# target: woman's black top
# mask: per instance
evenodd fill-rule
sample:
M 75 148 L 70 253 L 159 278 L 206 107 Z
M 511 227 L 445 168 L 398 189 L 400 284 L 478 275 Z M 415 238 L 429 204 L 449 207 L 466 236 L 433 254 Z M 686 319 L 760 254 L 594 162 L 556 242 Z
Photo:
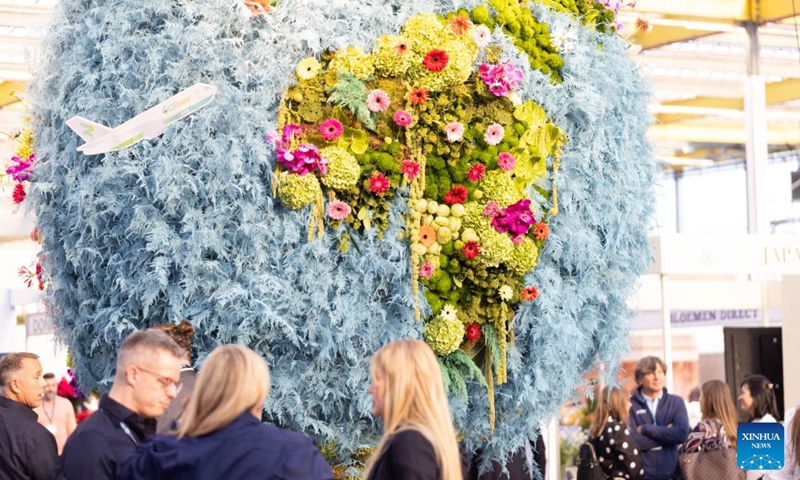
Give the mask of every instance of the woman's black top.
M 409 429 L 398 432 L 393 437 L 383 453 L 375 463 L 368 480 L 440 480 L 440 472 L 437 464 L 435 451 L 431 443 L 418 431 Z

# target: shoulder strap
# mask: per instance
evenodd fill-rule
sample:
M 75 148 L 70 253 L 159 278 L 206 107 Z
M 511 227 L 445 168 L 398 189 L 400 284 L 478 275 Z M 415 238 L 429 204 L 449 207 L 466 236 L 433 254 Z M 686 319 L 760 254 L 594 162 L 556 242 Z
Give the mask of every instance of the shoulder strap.
M 593 462 L 597 464 L 598 462 L 595 450 L 591 440 L 587 440 L 587 441 L 583 443 L 588 446 L 591 453 Z

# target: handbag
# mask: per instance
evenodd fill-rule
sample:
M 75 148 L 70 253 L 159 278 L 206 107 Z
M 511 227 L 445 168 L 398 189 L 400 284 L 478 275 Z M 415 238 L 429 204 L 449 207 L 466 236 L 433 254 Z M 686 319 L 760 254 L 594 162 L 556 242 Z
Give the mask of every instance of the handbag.
M 683 480 L 746 480 L 746 472 L 740 469 L 737 464 L 736 453 L 734 449 L 729 448 L 714 450 L 701 450 L 697 452 L 687 453 L 683 453 L 679 455 L 679 466 Z
M 579 448 L 577 466 L 577 480 L 608 480 L 608 476 L 606 475 L 597 459 L 594 447 L 590 441 L 585 441 Z

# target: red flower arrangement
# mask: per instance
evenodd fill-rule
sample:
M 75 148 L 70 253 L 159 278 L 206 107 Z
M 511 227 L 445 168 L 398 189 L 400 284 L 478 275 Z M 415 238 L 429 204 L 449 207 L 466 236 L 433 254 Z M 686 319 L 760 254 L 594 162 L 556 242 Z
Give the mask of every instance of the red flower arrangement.
M 434 49 L 427 54 L 423 60 L 423 66 L 429 71 L 433 72 L 437 72 L 442 70 L 448 65 L 449 58 L 446 52 L 442 50 Z
M 471 182 L 476 182 L 480 181 L 483 177 L 485 173 L 486 169 L 484 165 L 480 163 L 476 163 L 469 168 L 467 172 L 467 179 Z
M 12 195 L 13 202 L 16 204 L 22 203 L 26 197 L 26 193 L 24 185 L 21 183 L 16 183 Z
M 469 241 L 465 243 L 463 249 L 462 247 L 462 252 L 467 259 L 472 260 L 480 255 L 480 246 L 479 242 L 475 241 Z
M 401 172 L 409 179 L 407 180 L 413 181 L 419 174 L 421 170 L 420 164 L 417 162 L 412 160 L 406 159 L 401 164 Z
M 382 195 L 388 191 L 390 187 L 390 183 L 388 178 L 382 174 L 377 172 L 371 176 L 369 183 L 369 188 L 372 193 L 378 195 Z
M 474 341 L 478 340 L 482 337 L 482 333 L 479 325 L 475 323 L 470 323 L 472 324 L 467 325 L 465 331 L 465 336 L 468 341 Z
M 444 202 L 449 205 L 460 204 L 464 203 L 467 199 L 469 193 L 467 188 L 461 185 L 457 185 L 445 194 L 444 198 Z

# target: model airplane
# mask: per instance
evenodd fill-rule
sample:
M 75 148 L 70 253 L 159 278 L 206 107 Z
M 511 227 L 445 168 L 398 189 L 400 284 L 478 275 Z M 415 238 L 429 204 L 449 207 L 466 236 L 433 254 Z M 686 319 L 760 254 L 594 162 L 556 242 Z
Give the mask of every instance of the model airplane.
M 122 149 L 135 144 L 144 139 L 151 139 L 163 134 L 167 126 L 189 115 L 210 103 L 213 99 L 218 90 L 216 86 L 198 83 L 112 129 L 105 126 L 77 116 L 71 118 L 65 123 L 86 142 L 76 149 L 87 155 L 94 155 Z

